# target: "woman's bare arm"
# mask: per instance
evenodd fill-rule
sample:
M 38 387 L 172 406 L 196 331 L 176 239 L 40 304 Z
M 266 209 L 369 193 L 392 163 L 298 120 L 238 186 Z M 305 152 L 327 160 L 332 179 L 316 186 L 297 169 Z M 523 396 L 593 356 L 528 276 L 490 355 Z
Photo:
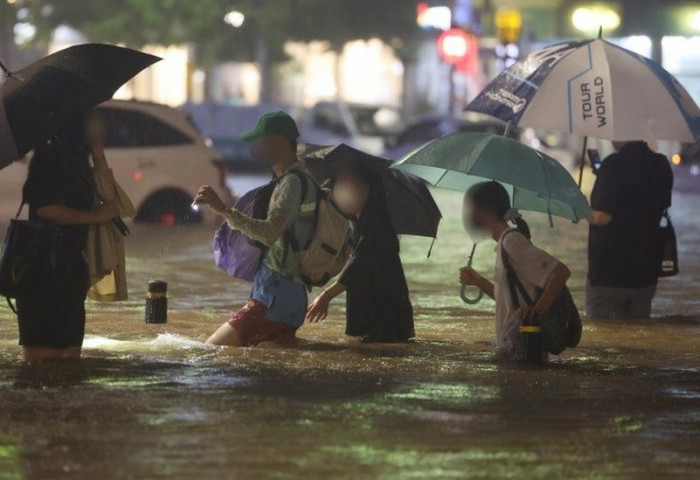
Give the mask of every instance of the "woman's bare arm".
M 605 226 L 609 224 L 612 220 L 612 215 L 606 212 L 597 210 L 593 210 L 593 214 L 590 220 L 590 225 L 601 226 Z
M 87 211 L 76 209 L 59 204 L 42 207 L 37 210 L 37 214 L 40 219 L 46 220 L 61 225 L 82 225 L 107 223 L 113 218 L 118 215 L 118 208 L 115 202 L 111 201 L 95 211 Z

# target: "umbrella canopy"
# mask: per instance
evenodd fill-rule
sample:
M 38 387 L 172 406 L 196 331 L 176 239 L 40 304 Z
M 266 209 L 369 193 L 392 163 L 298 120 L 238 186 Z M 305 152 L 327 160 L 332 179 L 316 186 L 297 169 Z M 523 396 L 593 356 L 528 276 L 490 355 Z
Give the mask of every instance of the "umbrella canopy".
M 400 160 L 395 168 L 419 176 L 435 186 L 464 192 L 476 183 L 493 180 L 500 182 L 509 192 L 514 207 L 523 210 L 540 212 L 565 218 L 576 222 L 591 216 L 591 209 L 569 172 L 556 160 L 509 138 L 489 134 L 464 132 L 454 134 L 432 141 Z
M 442 215 L 427 187 L 423 181 L 405 173 L 389 168 L 392 161 L 371 155 L 344 144 L 333 146 L 300 145 L 298 156 L 320 184 L 334 176 L 339 166 L 346 164 L 358 165 L 381 176 L 386 193 L 387 209 L 397 234 L 431 237 L 435 238 Z
M 26 154 L 38 144 L 48 139 L 71 117 L 111 98 L 122 85 L 145 68 L 160 60 L 160 58 L 122 47 L 100 44 L 84 44 L 65 49 L 44 58 L 17 72 L 6 72 L 5 80 L 0 86 L 0 169 Z
M 594 40 L 557 44 L 531 54 L 499 75 L 467 106 L 467 110 L 484 113 L 514 124 L 618 141 L 647 140 L 666 140 L 691 142 L 700 135 L 700 109 L 677 80 L 658 63 L 599 38 Z

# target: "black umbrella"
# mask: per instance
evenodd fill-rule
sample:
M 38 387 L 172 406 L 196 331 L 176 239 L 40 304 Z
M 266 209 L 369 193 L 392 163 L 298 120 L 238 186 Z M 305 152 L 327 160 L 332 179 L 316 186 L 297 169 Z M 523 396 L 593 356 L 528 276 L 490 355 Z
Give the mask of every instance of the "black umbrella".
M 299 147 L 298 157 L 314 176 L 318 182 L 322 183 L 333 176 L 340 165 L 347 164 L 355 164 L 381 175 L 387 195 L 387 205 L 390 217 L 397 233 L 401 234 L 431 237 L 436 237 L 439 223 L 442 217 L 441 213 L 424 181 L 404 172 L 389 168 L 392 161 L 366 153 L 344 144 L 333 146 L 321 146 L 306 144 Z
M 111 98 L 122 85 L 145 68 L 160 60 L 161 58 L 130 49 L 104 44 L 85 44 L 67 48 L 44 58 L 16 72 L 9 71 L 4 65 L 0 65 L 5 74 L 4 82 L 0 86 L 0 169 L 23 156 L 40 143 L 48 139 L 70 118 Z

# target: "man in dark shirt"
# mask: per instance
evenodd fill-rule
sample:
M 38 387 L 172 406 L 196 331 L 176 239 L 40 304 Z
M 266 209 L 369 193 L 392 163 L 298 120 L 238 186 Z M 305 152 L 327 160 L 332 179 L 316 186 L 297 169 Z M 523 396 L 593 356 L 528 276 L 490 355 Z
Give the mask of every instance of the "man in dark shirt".
M 656 290 L 660 260 L 658 250 L 659 227 L 663 213 L 671 204 L 673 176 L 668 160 L 662 155 L 654 152 L 642 141 L 629 142 L 613 142 L 617 152 L 604 159 L 591 195 L 591 205 L 594 213 L 589 232 L 589 264 L 586 307 L 587 315 L 591 318 L 637 319 L 650 317 L 652 300 Z

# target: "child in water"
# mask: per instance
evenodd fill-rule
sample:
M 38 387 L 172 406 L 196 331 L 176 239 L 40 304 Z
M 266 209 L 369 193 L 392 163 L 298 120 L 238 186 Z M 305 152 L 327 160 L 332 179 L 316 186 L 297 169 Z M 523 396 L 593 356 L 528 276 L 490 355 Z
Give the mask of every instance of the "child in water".
M 483 182 L 473 186 L 465 193 L 465 225 L 476 237 L 483 233 L 497 241 L 497 256 L 493 283 L 482 276 L 470 267 L 465 267 L 460 270 L 460 282 L 464 285 L 477 287 L 496 301 L 497 357 L 510 358 L 514 356 L 517 337 L 522 321 L 547 311 L 564 288 L 571 273 L 566 265 L 531 243 L 529 227 L 511 206 L 508 194 L 503 186 L 496 182 Z M 506 268 L 503 260 L 504 254 L 518 277 L 535 303 L 532 307 L 520 298 L 521 309 L 516 308 L 511 295 Z M 513 221 L 517 228 L 511 228 L 507 222 Z

